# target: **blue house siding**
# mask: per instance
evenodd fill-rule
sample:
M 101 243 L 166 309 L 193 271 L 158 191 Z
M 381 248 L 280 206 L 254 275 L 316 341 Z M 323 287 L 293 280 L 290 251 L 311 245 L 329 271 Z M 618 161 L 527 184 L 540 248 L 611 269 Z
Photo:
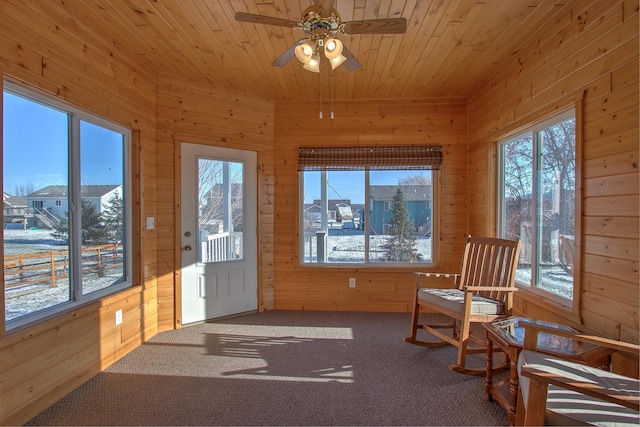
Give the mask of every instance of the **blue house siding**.
M 399 186 L 405 197 L 405 203 L 411 219 L 420 235 L 429 235 L 431 228 L 432 209 L 431 190 L 430 186 L 417 185 L 415 186 Z M 371 234 L 385 234 L 385 225 L 389 224 L 392 214 L 391 205 L 398 186 L 372 186 L 372 193 L 370 203 L 370 220 Z M 385 210 L 385 205 L 387 205 L 388 210 Z M 425 194 L 427 198 L 425 201 Z

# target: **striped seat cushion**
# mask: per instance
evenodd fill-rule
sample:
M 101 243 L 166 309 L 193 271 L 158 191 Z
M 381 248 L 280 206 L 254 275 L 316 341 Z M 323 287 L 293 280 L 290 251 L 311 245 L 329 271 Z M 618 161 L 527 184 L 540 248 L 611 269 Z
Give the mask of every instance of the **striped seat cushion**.
M 464 292 L 458 289 L 443 289 L 421 288 L 418 293 L 418 300 L 431 306 L 440 307 L 448 311 L 462 313 L 463 309 L 464 296 Z M 496 315 L 503 314 L 504 306 L 502 302 L 480 296 L 481 295 L 474 295 L 472 301 L 471 314 L 477 314 Z
M 573 391 L 550 385 L 548 390 L 547 403 L 547 410 L 545 414 L 545 425 L 586 425 L 613 426 L 640 426 L 640 413 L 623 406 L 601 400 Z M 531 350 L 523 350 L 520 354 L 518 361 L 518 370 L 525 409 L 527 405 L 528 393 L 530 379 L 521 375 L 521 366 L 526 365 L 563 377 L 593 383 L 611 389 L 628 391 L 629 395 L 640 396 L 640 381 L 610 372 L 546 355 Z

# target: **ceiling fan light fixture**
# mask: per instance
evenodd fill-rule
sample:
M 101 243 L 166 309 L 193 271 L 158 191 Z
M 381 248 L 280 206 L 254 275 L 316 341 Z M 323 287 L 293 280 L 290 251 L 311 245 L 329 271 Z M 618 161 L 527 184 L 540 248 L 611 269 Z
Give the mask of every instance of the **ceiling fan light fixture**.
M 329 61 L 333 70 L 338 67 L 344 62 L 348 59 L 343 55 L 340 55 L 330 60 Z
M 337 57 L 341 56 L 343 48 L 343 43 L 338 39 L 332 38 L 328 38 L 324 43 L 324 52 L 326 57 L 330 60 L 332 60 Z
M 369 19 L 354 21 L 343 22 L 336 8 L 337 0 L 313 0 L 313 4 L 303 11 L 301 20 L 297 21 L 269 16 L 240 12 L 235 13 L 235 20 L 257 24 L 264 24 L 301 30 L 306 34 L 306 38 L 298 41 L 271 63 L 276 67 L 282 67 L 290 62 L 294 56 L 303 64 L 305 69 L 319 73 L 319 54 L 322 50 L 334 69 L 342 64 L 350 72 L 360 69 L 362 65 L 344 45 L 341 41 L 334 37 L 338 34 L 345 35 L 370 34 L 405 34 L 407 27 L 407 20 L 403 18 Z
M 310 39 L 295 47 L 295 55 L 299 61 L 305 64 L 309 63 L 314 55 L 315 47 Z
M 320 61 L 320 55 L 316 53 L 314 54 L 313 54 L 310 60 L 304 64 L 303 68 L 307 70 L 312 72 L 319 73 L 320 71 L 319 67 Z

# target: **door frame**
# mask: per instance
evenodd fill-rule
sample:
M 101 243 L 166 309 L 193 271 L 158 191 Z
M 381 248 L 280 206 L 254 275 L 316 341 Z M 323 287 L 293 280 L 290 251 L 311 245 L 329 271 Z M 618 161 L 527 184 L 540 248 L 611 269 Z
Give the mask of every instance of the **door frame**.
M 174 229 L 173 292 L 173 329 L 182 329 L 182 247 L 181 212 L 182 156 L 181 151 L 183 142 L 204 146 L 247 151 L 251 151 L 256 153 L 256 199 L 255 203 L 256 209 L 256 263 L 257 297 L 257 311 L 261 313 L 262 301 L 262 280 L 260 262 L 261 256 L 259 236 L 260 225 L 259 214 L 259 184 L 260 180 L 259 155 L 259 151 L 236 147 L 226 147 L 205 142 L 198 138 L 188 137 L 179 137 L 174 134 Z

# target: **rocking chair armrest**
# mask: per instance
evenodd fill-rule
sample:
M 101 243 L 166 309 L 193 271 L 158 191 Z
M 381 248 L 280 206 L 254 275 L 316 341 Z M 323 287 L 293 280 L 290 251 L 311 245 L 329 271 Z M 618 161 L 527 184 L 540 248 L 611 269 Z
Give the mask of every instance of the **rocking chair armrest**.
M 602 400 L 621 405 L 637 411 L 639 409 L 640 399 L 637 395 L 633 395 L 623 390 L 609 389 L 592 381 L 560 376 L 558 372 L 552 372 L 525 365 L 521 367 L 521 375 L 527 377 L 536 382 L 548 385 L 550 384 L 561 388 L 570 390 Z
M 503 287 L 483 286 L 463 286 L 461 291 L 468 292 L 483 291 L 506 292 L 513 292 L 518 291 L 518 289 L 514 287 Z
M 413 272 L 414 275 L 423 277 L 448 278 L 454 277 L 455 278 L 459 277 L 461 275 L 458 273 L 452 273 L 432 272 Z

